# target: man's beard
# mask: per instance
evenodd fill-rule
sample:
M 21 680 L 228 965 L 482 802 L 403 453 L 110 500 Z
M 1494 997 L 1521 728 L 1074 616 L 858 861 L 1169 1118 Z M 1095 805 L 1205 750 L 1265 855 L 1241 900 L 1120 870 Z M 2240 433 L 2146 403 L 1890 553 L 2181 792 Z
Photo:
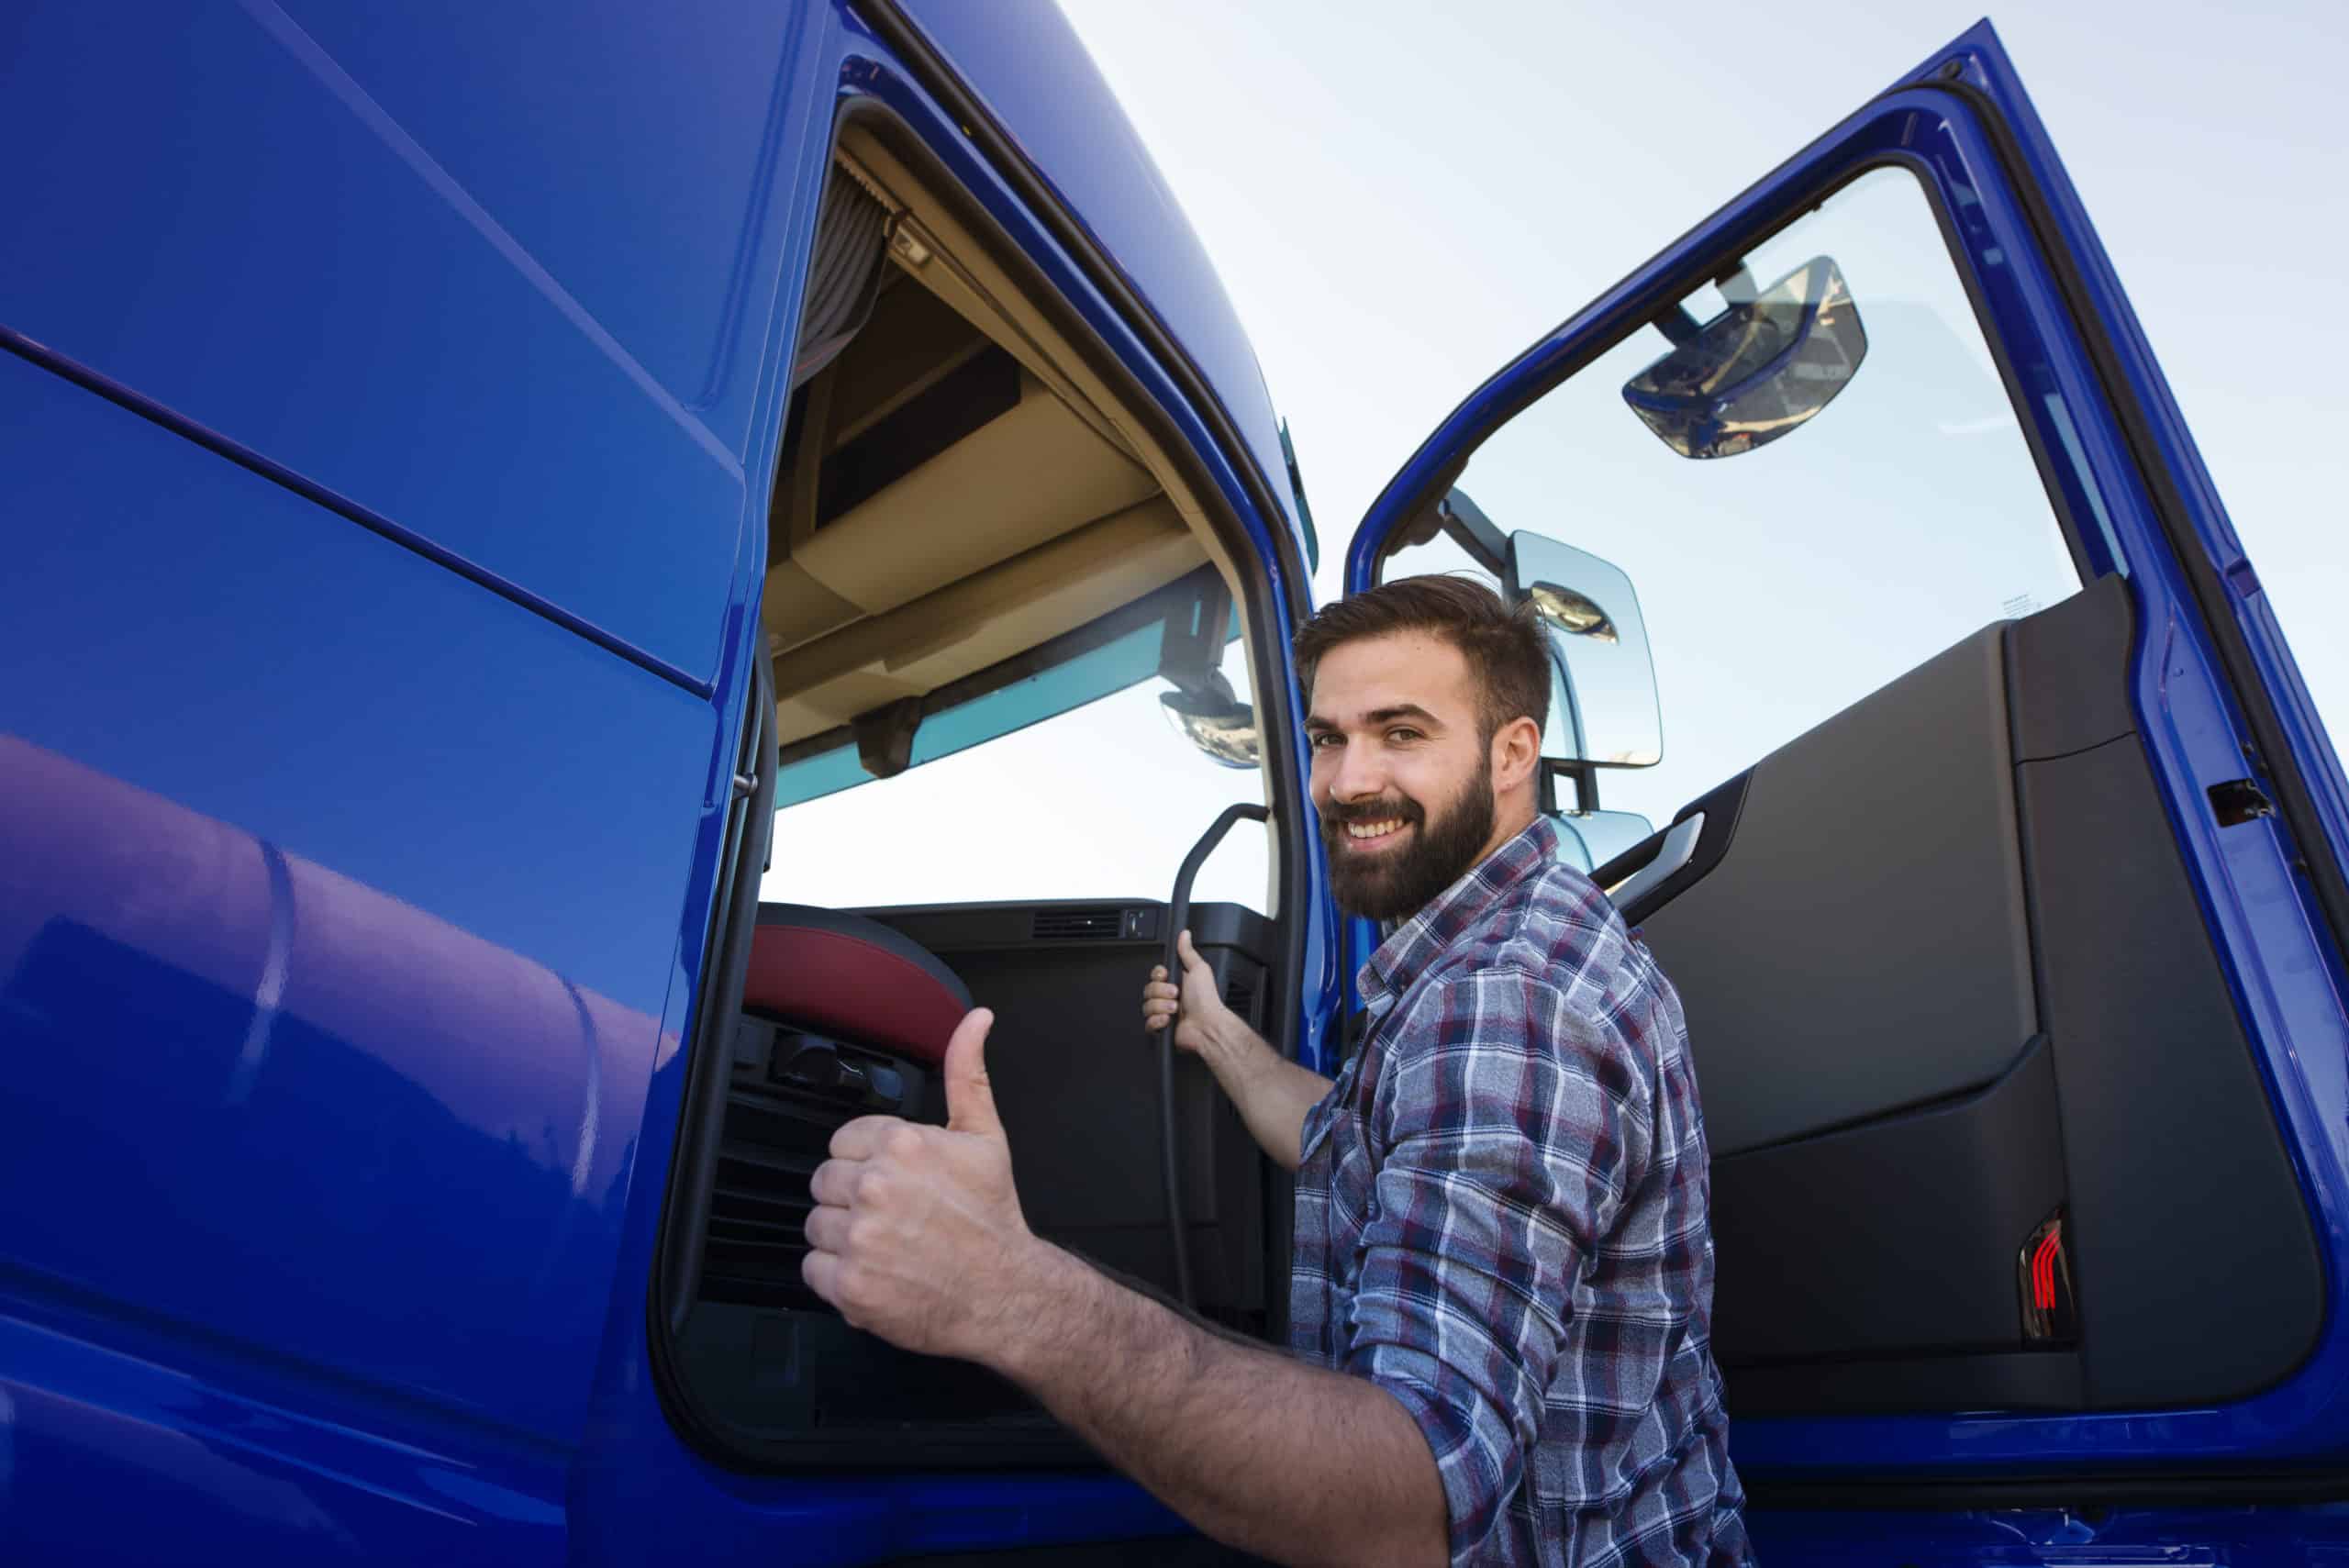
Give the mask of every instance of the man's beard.
M 1431 823 L 1421 804 L 1404 795 L 1374 802 L 1342 804 L 1332 801 L 1321 809 L 1320 827 L 1330 870 L 1333 896 L 1345 913 L 1376 920 L 1397 919 L 1417 912 L 1474 867 L 1490 837 L 1497 816 L 1489 752 L 1454 806 Z M 1410 840 L 1400 848 L 1365 858 L 1350 850 L 1345 825 L 1400 818 Z

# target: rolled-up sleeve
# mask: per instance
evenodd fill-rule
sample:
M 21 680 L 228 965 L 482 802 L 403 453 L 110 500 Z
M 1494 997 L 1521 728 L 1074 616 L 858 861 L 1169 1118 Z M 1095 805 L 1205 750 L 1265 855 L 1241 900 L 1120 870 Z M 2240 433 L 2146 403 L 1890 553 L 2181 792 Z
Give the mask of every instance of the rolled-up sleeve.
M 1576 1275 L 1648 1163 L 1652 1088 L 1620 1032 L 1537 974 L 1493 968 L 1429 987 L 1394 1024 L 1372 1117 L 1379 1159 L 1372 1213 L 1363 1231 L 1342 1369 L 1372 1378 L 1406 1406 L 1429 1441 L 1448 1502 L 1453 1561 L 1470 1559 L 1497 1524 L 1538 1440 Z

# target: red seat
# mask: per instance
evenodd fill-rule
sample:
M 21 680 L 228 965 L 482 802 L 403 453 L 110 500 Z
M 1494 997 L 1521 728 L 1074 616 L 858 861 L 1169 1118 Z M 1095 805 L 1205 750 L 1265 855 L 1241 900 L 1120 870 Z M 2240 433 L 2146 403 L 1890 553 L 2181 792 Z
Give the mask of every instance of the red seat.
M 762 904 L 759 912 L 743 1000 L 744 1010 L 816 1033 L 907 1056 L 933 1065 L 941 1062 L 952 1030 L 973 1006 L 967 987 L 938 958 L 890 928 L 856 915 L 796 905 Z

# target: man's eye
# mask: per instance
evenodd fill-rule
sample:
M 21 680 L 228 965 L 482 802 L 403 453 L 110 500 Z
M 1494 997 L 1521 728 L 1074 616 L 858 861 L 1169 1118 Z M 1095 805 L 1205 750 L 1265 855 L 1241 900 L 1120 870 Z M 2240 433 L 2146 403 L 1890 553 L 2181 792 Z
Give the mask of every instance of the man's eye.
M 1398 727 L 1388 730 L 1388 738 L 1391 741 L 1403 742 L 1414 741 L 1421 738 L 1420 731 L 1406 727 Z
M 1324 749 L 1337 743 L 1340 738 L 1333 734 L 1326 733 L 1317 733 L 1308 737 L 1308 744 L 1312 749 Z

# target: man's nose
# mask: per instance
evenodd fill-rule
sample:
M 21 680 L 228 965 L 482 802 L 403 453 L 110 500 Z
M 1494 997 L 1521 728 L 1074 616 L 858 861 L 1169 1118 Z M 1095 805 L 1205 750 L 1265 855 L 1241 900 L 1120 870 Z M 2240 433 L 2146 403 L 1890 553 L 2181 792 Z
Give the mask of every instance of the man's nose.
M 1330 778 L 1330 795 L 1332 799 L 1343 803 L 1378 798 L 1386 790 L 1386 777 L 1371 749 L 1355 745 L 1347 745 L 1341 748 Z

